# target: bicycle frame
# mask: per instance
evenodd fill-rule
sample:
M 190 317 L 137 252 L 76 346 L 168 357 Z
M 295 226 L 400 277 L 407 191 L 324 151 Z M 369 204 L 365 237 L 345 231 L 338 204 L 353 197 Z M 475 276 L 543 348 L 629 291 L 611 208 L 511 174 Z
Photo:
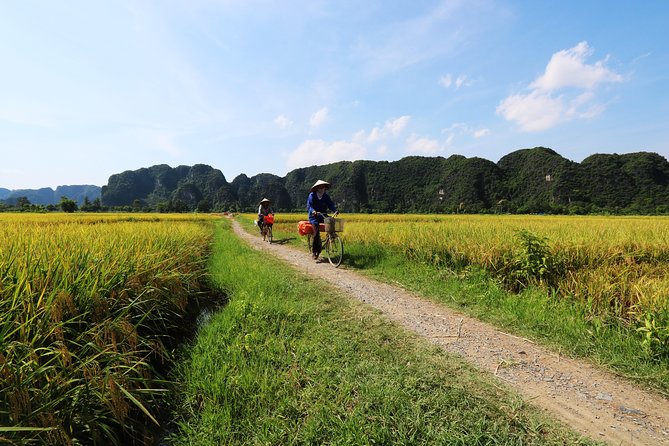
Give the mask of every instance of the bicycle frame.
M 322 248 L 325 252 L 329 262 L 336 267 L 340 265 L 343 259 L 344 249 L 343 238 L 334 231 L 325 232 L 327 231 L 321 231 Z M 312 247 L 314 235 L 312 234 L 307 234 L 307 244 L 309 252 L 312 252 Z

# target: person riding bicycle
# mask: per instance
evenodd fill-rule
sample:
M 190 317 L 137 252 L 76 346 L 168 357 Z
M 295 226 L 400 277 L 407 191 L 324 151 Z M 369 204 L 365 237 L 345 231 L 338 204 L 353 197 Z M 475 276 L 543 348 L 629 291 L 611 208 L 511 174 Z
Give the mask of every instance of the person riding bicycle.
M 264 217 L 270 214 L 273 214 L 274 212 L 271 207 L 271 200 L 267 199 L 268 198 L 263 198 L 260 203 L 258 211 L 258 216 L 257 225 L 262 235 L 262 226 L 264 223 Z
M 324 223 L 324 215 L 329 209 L 336 213 L 337 210 L 336 205 L 325 191 L 330 188 L 330 183 L 319 179 L 312 187 L 307 200 L 307 208 L 309 221 L 313 228 L 312 258 L 317 261 L 322 248 L 319 227 L 319 223 Z

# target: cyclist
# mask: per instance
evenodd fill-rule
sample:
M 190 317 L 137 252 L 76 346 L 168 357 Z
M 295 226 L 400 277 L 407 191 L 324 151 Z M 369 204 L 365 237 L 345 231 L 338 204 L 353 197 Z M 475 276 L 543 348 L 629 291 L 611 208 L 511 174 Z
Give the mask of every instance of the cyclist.
M 324 222 L 324 215 L 329 209 L 336 213 L 337 210 L 336 205 L 325 191 L 330 188 L 330 183 L 319 179 L 312 187 L 307 200 L 307 209 L 310 222 L 313 228 L 312 258 L 317 261 L 322 248 L 319 227 L 319 223 Z
M 267 199 L 268 198 L 263 198 L 260 203 L 258 210 L 258 216 L 257 225 L 262 236 L 262 228 L 265 216 L 269 215 L 274 213 L 271 207 L 271 200 Z

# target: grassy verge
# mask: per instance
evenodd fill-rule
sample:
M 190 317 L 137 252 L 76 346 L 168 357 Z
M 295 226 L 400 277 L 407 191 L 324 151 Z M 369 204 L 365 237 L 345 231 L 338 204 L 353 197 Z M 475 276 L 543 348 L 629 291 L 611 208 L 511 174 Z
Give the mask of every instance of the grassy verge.
M 594 317 L 584 304 L 571 300 L 562 300 L 539 289 L 531 288 L 519 293 L 507 292 L 484 272 L 472 269 L 457 272 L 432 265 L 409 260 L 401 254 L 385 249 L 378 245 L 356 244 L 345 238 L 346 252 L 343 265 L 386 282 L 392 282 L 464 313 L 495 325 L 508 332 L 532 339 L 567 356 L 585 358 L 606 368 L 616 374 L 663 395 L 669 398 L 669 361 L 651 359 L 640 350 L 639 336 L 630 328 L 622 324 Z M 305 243 L 294 233 L 284 233 L 275 230 L 275 239 L 284 239 L 301 250 Z M 242 220 L 248 230 L 253 223 Z
M 491 444 L 588 444 L 585 440 L 546 420 L 517 396 L 500 388 L 487 376 L 378 317 L 373 311 L 338 294 L 319 281 L 306 278 L 281 262 L 249 248 L 230 233 L 228 222 L 223 222 L 216 239 L 211 269 L 215 284 L 229 294 L 229 303 L 202 328 L 176 378 L 183 383 L 177 430 L 171 435 L 170 444 L 339 444 L 441 444 L 464 445 Z

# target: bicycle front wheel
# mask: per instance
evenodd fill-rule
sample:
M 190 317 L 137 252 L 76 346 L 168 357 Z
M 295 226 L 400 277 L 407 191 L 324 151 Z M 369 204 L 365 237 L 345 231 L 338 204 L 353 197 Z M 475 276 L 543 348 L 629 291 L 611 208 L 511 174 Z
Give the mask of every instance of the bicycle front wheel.
M 326 250 L 326 254 L 330 263 L 337 268 L 343 260 L 344 250 L 343 240 L 334 233 L 328 236 L 325 246 Z
M 267 229 L 267 240 L 271 245 L 273 238 L 273 233 L 272 226 L 268 226 Z
M 312 250 L 313 238 L 312 234 L 307 234 L 307 244 L 308 250 L 311 254 Z

